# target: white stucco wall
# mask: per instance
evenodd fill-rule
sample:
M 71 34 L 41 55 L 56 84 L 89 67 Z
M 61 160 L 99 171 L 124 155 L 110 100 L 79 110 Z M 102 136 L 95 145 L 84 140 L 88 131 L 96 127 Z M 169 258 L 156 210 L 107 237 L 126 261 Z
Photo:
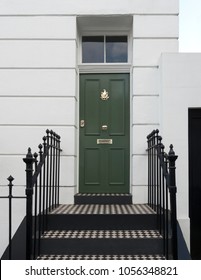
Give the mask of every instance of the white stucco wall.
M 164 142 L 167 148 L 171 142 L 174 146 L 175 151 L 178 156 L 178 159 L 176 163 L 177 173 L 177 184 L 178 190 L 177 194 L 178 204 L 178 208 L 177 206 L 179 220 L 189 245 L 189 224 L 188 209 L 189 211 L 188 202 L 189 204 L 188 195 L 188 184 L 189 180 L 188 175 L 188 161 L 188 108 L 197 108 L 201 107 L 201 81 L 200 77 L 201 73 L 201 54 L 181 53 L 179 54 L 164 54 L 161 56 L 160 69 L 160 92 L 161 96 L 160 100 L 161 132 L 163 136 Z
M 4 194 L 7 194 L 6 186 L 8 183 L 6 179 L 10 174 L 15 178 L 14 183 L 18 195 L 25 195 L 25 165 L 22 159 L 25 155 L 28 147 L 31 147 L 33 153 L 38 151 L 38 144 L 42 142 L 42 138 L 45 134 L 47 128 L 52 129 L 61 135 L 62 146 L 61 171 L 61 203 L 72 203 L 75 190 L 77 174 L 75 173 L 77 164 L 76 128 L 77 118 L 77 63 L 76 58 L 77 54 L 76 47 L 77 33 L 76 20 L 76 16 L 67 16 L 63 17 L 57 16 L 13 16 L 9 14 L 6 16 L 0 16 L 0 136 L 0 185 Z M 1 225 L 4 225 L 1 231 L 0 248 L 0 256 L 8 243 L 7 232 L 8 234 L 8 218 L 5 214 L 8 210 L 6 202 L 1 200 L 0 209 L 0 219 Z M 14 203 L 13 234 L 24 216 L 24 212 L 23 201 L 20 205 L 19 201 Z M 3 5 L 8 7 L 10 0 Z
M 129 66 L 131 77 L 131 175 L 131 192 L 133 193 L 134 203 L 146 203 L 147 191 L 147 178 L 145 172 L 147 166 L 146 157 L 146 135 L 160 124 L 160 106 L 158 80 L 159 59 L 162 52 L 178 52 L 178 15 L 179 9 L 178 0 L 127 0 L 123 1 L 109 0 L 86 0 L 83 6 L 83 0 L 29 0 L 1 0 L 0 5 L 0 144 L 0 186 L 5 187 L 7 183 L 6 179 L 11 173 L 15 179 L 14 183 L 18 188 L 19 193 L 24 194 L 25 174 L 25 165 L 22 160 L 26 153 L 28 146 L 32 147 L 33 152 L 37 151 L 37 147 L 47 127 L 53 129 L 62 136 L 61 184 L 62 188 L 61 203 L 72 203 L 74 193 L 78 191 L 78 170 L 79 108 L 78 92 L 79 86 L 79 40 L 80 32 L 91 28 L 89 20 L 91 16 L 106 16 L 106 20 L 99 21 L 98 30 L 108 31 L 108 21 L 110 30 L 129 30 L 131 45 Z M 7 230 L 1 232 L 0 247 L 0 256 L 7 245 Z M 18 214 L 14 220 L 14 232 L 21 217 L 22 210 L 21 206 L 16 206 Z M 79 16 L 84 16 L 87 20 L 83 26 L 76 26 Z M 120 15 L 124 18 L 118 26 L 112 18 Z M 6 229 L 7 218 L 1 214 L 0 218 Z M 0 213 L 6 211 L 5 205 L 0 203 Z
M 1 14 L 10 14 L 14 15 L 16 14 L 20 15 L 29 14 L 54 14 L 85 15 L 98 14 L 96 15 L 109 14 L 132 14 L 136 13 L 145 14 L 173 14 L 178 13 L 179 7 L 179 0 L 169 0 L 168 2 L 165 0 L 126 0 L 121 2 L 114 0 L 95 0 L 85 0 L 85 4 L 83 6 L 83 0 L 43 0 L 42 2 L 39 0 L 2 0 L 0 4 L 0 8 Z
M 178 16 L 174 13 L 171 15 L 134 15 L 133 20 L 133 88 L 132 92 L 133 96 L 133 155 L 132 160 L 133 164 L 131 169 L 132 171 L 132 183 L 133 201 L 136 203 L 147 203 L 147 169 L 146 136 L 154 129 L 159 128 L 160 122 L 159 112 L 160 108 L 159 89 L 159 64 L 161 52 L 178 52 Z

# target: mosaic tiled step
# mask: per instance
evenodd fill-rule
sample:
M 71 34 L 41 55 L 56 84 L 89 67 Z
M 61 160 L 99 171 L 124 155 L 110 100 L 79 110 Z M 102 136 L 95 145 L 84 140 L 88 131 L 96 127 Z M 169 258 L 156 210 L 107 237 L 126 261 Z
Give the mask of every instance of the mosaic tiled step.
M 156 229 L 157 224 L 156 213 L 146 204 L 126 204 L 122 205 L 116 204 L 111 204 L 107 205 L 101 204 L 87 204 L 83 205 L 65 204 L 59 206 L 50 212 L 50 215 L 48 215 L 48 230 L 80 230 L 82 229 L 87 230 L 93 229 L 97 230 L 106 229 L 110 230 L 114 229 L 118 230 L 125 229 L 131 230 L 144 229 Z
M 50 214 L 86 214 L 84 215 L 97 214 L 126 214 L 155 214 L 154 210 L 150 208 L 147 204 L 128 204 L 124 205 L 112 204 L 104 205 L 106 204 L 93 204 L 81 205 L 69 204 L 67 205 L 60 205 L 51 212 Z
M 116 254 L 146 254 L 144 253 L 153 254 L 161 254 L 163 246 L 163 240 L 161 236 L 158 231 L 154 230 L 64 230 L 60 231 L 56 230 L 50 230 L 45 232 L 42 239 L 41 248 L 41 253 L 46 254 L 77 254 L 81 255 L 92 254 L 102 255 L 109 254 L 113 255 Z
M 157 230 L 60 230 L 62 231 L 54 230 L 48 230 L 50 231 L 45 231 L 42 238 L 58 238 L 60 239 L 65 238 L 63 239 L 67 238 L 76 239 L 74 238 L 83 239 L 81 238 L 87 239 L 91 238 L 92 239 L 99 239 L 104 238 L 108 239 L 117 238 L 123 239 L 136 238 L 163 238 Z
M 162 255 L 158 255 L 159 254 L 155 255 L 42 255 L 38 257 L 38 260 L 165 260 L 164 256 Z
M 130 194 L 103 194 L 94 194 L 82 193 L 78 193 L 74 196 L 74 200 L 75 204 L 132 204 L 132 195 Z

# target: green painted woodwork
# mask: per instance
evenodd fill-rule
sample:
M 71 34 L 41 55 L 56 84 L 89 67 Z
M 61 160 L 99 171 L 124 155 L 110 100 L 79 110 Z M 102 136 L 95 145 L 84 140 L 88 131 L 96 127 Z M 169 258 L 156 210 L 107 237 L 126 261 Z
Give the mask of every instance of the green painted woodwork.
M 84 120 L 84 127 L 80 127 L 79 174 L 79 191 L 82 193 L 129 193 L 129 153 L 130 126 L 129 123 L 130 118 L 129 109 L 129 74 L 82 74 L 80 77 L 80 121 Z M 97 139 L 112 139 L 112 144 L 97 144 Z M 103 100 L 99 97 L 104 89 L 109 93 L 109 99 Z M 107 130 L 102 129 L 103 124 L 108 126 Z

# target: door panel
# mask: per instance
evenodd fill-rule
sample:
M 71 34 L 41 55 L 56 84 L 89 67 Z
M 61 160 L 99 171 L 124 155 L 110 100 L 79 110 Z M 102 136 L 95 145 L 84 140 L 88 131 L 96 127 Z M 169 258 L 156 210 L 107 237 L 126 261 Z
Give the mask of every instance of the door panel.
M 116 148 L 118 149 L 110 149 L 109 154 L 109 184 L 112 185 L 124 185 L 125 183 L 125 173 L 124 169 L 125 163 L 124 164 L 125 156 L 124 149 L 120 149 Z
M 80 156 L 79 173 L 79 191 L 83 193 L 129 193 L 129 138 L 129 122 L 130 118 L 129 109 L 129 74 L 84 74 L 80 76 L 80 121 L 83 120 L 85 124 L 80 127 L 80 148 L 79 152 Z
M 110 109 L 109 113 L 110 119 L 109 118 L 110 128 L 110 135 L 125 135 L 125 126 L 124 126 L 126 122 L 125 117 L 126 117 L 125 110 L 125 98 L 124 91 L 125 85 L 124 80 L 119 80 L 115 81 L 111 81 L 110 85 L 112 102 L 110 102 Z
M 85 86 L 84 91 L 84 108 L 85 126 L 85 134 L 88 135 L 99 135 L 100 118 L 99 105 L 99 101 L 94 93 L 94 91 L 99 91 L 100 86 L 99 81 L 100 80 L 86 80 L 84 86 Z M 93 119 L 92 117 L 93 115 Z
M 189 109 L 189 207 L 190 213 L 189 211 L 190 221 L 190 233 L 191 255 L 192 259 L 201 259 L 201 243 L 200 239 L 201 235 L 201 174 L 201 116 L 201 109 Z
M 100 185 L 100 176 L 101 178 L 100 169 L 100 149 L 96 148 L 92 149 L 89 148 L 85 149 L 84 161 L 85 159 L 84 165 L 84 169 L 85 175 L 84 173 L 85 183 L 87 185 Z M 90 171 L 93 170 L 93 172 Z

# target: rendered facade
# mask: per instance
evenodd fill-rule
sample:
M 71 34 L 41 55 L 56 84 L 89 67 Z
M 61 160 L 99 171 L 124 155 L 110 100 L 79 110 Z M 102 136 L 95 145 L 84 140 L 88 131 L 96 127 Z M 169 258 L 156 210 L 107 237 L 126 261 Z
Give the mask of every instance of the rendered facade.
M 187 243 L 190 247 L 189 199 L 188 120 L 188 109 L 201 107 L 200 88 L 201 54 L 178 54 L 179 24 L 179 0 L 126 0 L 121 2 L 114 0 L 90 1 L 72 0 L 22 1 L 1 1 L 0 6 L 0 164 L 0 183 L 2 190 L 6 193 L 7 177 L 12 174 L 18 194 L 24 194 L 25 176 L 25 166 L 22 160 L 29 146 L 36 152 L 38 143 L 47 128 L 52 129 L 60 134 L 62 151 L 61 158 L 61 203 L 68 204 L 73 202 L 74 195 L 79 192 L 93 192 L 93 188 L 87 188 L 81 179 L 86 175 L 89 185 L 108 176 L 101 167 L 101 173 L 96 173 L 99 168 L 99 164 L 105 166 L 105 162 L 94 164 L 100 156 L 92 149 L 87 151 L 86 162 L 82 151 L 83 140 L 82 125 L 87 127 L 87 118 L 98 119 L 102 135 L 98 134 L 95 125 L 88 127 L 88 135 L 97 133 L 97 138 L 109 138 L 104 136 L 109 126 L 113 129 L 113 136 L 117 137 L 127 131 L 127 136 L 120 149 L 113 149 L 110 160 L 112 167 L 116 164 L 120 175 L 116 177 L 115 169 L 110 169 L 111 181 L 116 185 L 125 178 L 125 184 L 119 189 L 101 189 L 100 185 L 94 192 L 120 192 L 133 194 L 133 203 L 147 203 L 147 167 L 146 136 L 154 129 L 159 129 L 167 149 L 171 142 L 177 155 L 178 219 Z M 85 95 L 85 91 L 93 92 L 96 87 L 101 86 L 103 100 L 101 104 L 107 104 L 107 84 L 110 84 L 109 98 L 123 86 L 125 90 L 120 103 L 114 101 L 113 106 L 102 112 L 93 99 L 93 94 Z M 7 205 L 4 200 L 1 204 L 0 219 L 5 225 L 0 245 L 2 254 L 7 244 L 6 217 L 5 213 Z M 18 201 L 15 206 L 15 229 L 23 216 L 24 205 Z M 95 54 L 90 48 L 91 44 L 97 47 Z M 118 116 L 122 113 L 126 119 L 122 122 Z M 96 116 L 97 109 L 101 111 L 100 115 Z M 103 117 L 107 115 L 110 123 Z M 90 171 L 94 167 L 93 176 Z

